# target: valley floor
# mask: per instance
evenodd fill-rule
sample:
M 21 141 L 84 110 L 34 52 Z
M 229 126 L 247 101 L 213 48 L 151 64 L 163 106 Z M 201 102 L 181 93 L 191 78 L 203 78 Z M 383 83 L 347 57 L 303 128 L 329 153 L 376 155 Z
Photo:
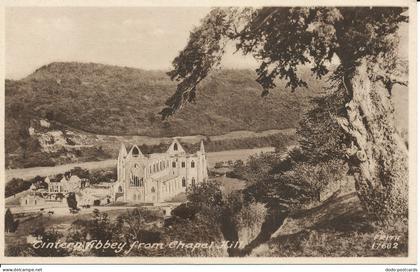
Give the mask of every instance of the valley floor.
M 54 175 L 68 171 L 75 167 L 79 167 L 90 170 L 97 169 L 111 168 L 116 167 L 116 160 L 110 158 L 110 160 L 75 163 L 60 165 L 49 167 L 39 167 L 16 169 L 12 169 L 6 170 L 6 182 L 14 178 L 30 179 L 36 176 L 45 176 Z M 214 167 L 216 162 L 233 160 L 246 160 L 249 156 L 261 153 L 262 152 L 270 152 L 274 151 L 274 147 L 264 147 L 266 148 L 244 149 L 230 150 L 226 151 L 214 152 L 208 152 L 207 155 L 208 164 L 210 168 Z

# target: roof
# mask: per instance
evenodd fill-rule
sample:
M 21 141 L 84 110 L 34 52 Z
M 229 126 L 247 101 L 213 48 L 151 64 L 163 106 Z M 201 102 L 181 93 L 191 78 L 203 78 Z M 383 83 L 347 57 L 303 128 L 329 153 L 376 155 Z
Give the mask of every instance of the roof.
M 81 180 L 77 175 L 74 175 L 70 176 L 69 180 L 68 181 L 64 175 L 63 178 L 59 181 L 62 182 L 80 182 Z
M 182 142 L 182 139 L 178 139 L 174 138 L 171 142 L 162 143 L 157 145 L 149 146 L 145 147 L 147 146 L 141 144 L 129 146 L 128 150 L 131 150 L 136 145 L 145 157 L 154 158 L 167 154 L 168 149 L 176 142 L 180 145 L 183 150 L 188 154 L 193 154 L 199 151 L 200 151 L 202 141 L 194 143 L 184 142 Z M 203 145 L 203 150 L 204 148 L 204 143 Z M 125 150 L 125 145 L 124 148 Z

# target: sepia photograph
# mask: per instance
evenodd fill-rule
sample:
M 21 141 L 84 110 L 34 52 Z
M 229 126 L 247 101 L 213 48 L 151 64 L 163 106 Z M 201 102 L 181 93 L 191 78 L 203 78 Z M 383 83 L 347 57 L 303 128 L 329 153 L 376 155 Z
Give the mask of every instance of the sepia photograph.
M 337 258 L 347 263 L 416 263 L 415 150 L 415 62 L 414 1 L 403 1 L 399 4 L 350 6 L 350 1 L 332 5 L 236 5 L 92 6 L 4 6 L 4 115 L 2 119 L 4 138 L 3 196 L 2 262 L 63 263 L 112 263 L 249 263 L 332 263 Z

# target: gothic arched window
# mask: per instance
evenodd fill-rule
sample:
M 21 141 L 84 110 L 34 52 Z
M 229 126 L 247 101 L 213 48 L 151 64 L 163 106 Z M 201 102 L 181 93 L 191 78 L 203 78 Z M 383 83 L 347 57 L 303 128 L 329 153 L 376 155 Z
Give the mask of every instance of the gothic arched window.
M 176 151 L 178 150 L 178 146 L 176 142 L 173 147 L 173 150 Z
M 194 188 L 196 181 L 194 177 L 193 176 L 192 181 L 192 185 Z
M 138 176 L 132 174 L 131 178 L 130 179 L 130 186 L 138 187 L 143 186 L 144 186 L 144 183 L 143 178 L 139 178 Z
M 182 187 L 186 187 L 186 180 L 184 176 L 182 179 Z
M 133 156 L 136 157 L 140 154 L 140 152 L 138 148 L 136 147 L 134 147 L 132 153 Z
M 195 162 L 193 161 L 191 161 L 191 168 L 194 168 L 195 166 Z

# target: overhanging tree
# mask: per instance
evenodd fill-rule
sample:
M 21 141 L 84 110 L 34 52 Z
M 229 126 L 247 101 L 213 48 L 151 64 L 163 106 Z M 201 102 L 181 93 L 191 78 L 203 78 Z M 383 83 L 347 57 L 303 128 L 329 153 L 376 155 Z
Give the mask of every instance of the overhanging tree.
M 332 83 L 332 88 L 344 95 L 343 106 L 344 116 L 336 118 L 337 122 L 349 137 L 346 158 L 356 182 L 356 190 L 366 209 L 380 219 L 387 219 L 397 216 L 407 216 L 408 178 L 407 149 L 394 126 L 394 111 L 390 98 L 392 87 L 396 84 L 407 84 L 403 77 L 404 73 L 404 66 L 398 58 L 397 51 L 399 39 L 397 32 L 401 23 L 407 22 L 406 8 L 394 7 L 304 7 L 299 8 L 285 7 L 265 7 L 261 8 L 215 8 L 202 20 L 200 25 L 192 31 L 187 45 L 173 61 L 173 70 L 167 74 L 178 83 L 176 93 L 166 101 L 166 106 L 161 113 L 164 118 L 173 114 L 186 103 L 194 101 L 198 84 L 207 76 L 211 69 L 219 65 L 228 42 L 235 41 L 237 50 L 246 55 L 252 55 L 260 64 L 257 70 L 257 81 L 263 88 L 262 95 L 267 95 L 275 85 L 277 79 L 284 79 L 292 91 L 300 87 L 307 87 L 307 83 L 300 77 L 299 66 L 310 65 L 313 73 L 317 78 L 328 76 Z

